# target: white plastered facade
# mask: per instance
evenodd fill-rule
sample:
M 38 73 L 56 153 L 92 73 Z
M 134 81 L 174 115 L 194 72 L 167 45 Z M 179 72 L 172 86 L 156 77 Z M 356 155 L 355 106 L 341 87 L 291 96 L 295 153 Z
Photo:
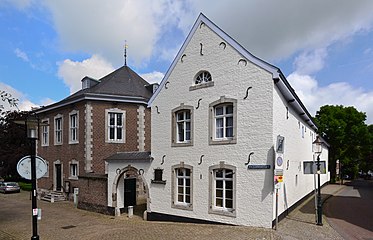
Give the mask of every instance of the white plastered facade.
M 248 53 L 236 48 L 237 43 L 229 37 L 201 14 L 192 30 L 155 94 L 149 103 L 152 111 L 152 162 L 149 171 L 145 171 L 146 179 L 154 179 L 154 169 L 163 169 L 163 179 L 167 182 L 163 184 L 149 183 L 150 202 L 147 207 L 149 212 L 238 225 L 255 226 L 271 228 L 274 217 L 274 200 L 273 167 L 276 154 L 274 149 L 278 135 L 285 136 L 285 160 L 289 159 L 290 167 L 285 172 L 286 198 L 282 187 L 280 191 L 280 213 L 313 190 L 313 175 L 303 175 L 303 166 L 298 172 L 299 162 L 312 159 L 312 139 L 310 132 L 315 136 L 315 131 L 289 108 L 289 118 L 286 118 L 286 101 L 281 95 L 273 79 L 278 76 L 274 67 L 252 56 L 248 58 Z M 230 216 L 213 213 L 209 211 L 211 205 L 209 201 L 211 192 L 209 178 L 209 167 L 222 163 L 235 167 L 234 214 Z M 222 97 L 237 100 L 236 131 L 236 143 L 209 145 L 209 105 Z M 193 198 L 192 207 L 187 210 L 172 207 L 172 167 L 179 164 L 185 164 L 193 167 L 192 175 L 193 181 Z M 181 147 L 172 146 L 172 110 L 182 105 L 193 106 L 193 144 Z M 195 76 L 201 71 L 207 71 L 211 73 L 213 85 L 205 88 L 193 88 Z M 261 165 L 271 165 L 270 169 L 248 169 L 246 163 L 251 152 L 250 164 Z M 308 127 L 304 138 L 302 138 L 297 121 Z M 295 174 L 298 174 L 297 184 L 294 183 Z M 328 179 L 323 176 L 323 183 Z M 327 159 L 327 154 L 322 155 Z

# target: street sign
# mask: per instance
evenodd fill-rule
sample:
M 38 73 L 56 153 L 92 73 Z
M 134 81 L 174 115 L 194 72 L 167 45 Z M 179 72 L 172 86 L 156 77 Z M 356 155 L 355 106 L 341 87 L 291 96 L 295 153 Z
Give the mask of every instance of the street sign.
M 283 169 L 274 169 L 274 175 L 277 176 L 283 176 Z
M 270 165 L 248 165 L 248 169 L 270 169 Z
M 21 177 L 31 180 L 31 156 L 26 156 L 22 158 L 21 158 L 18 163 L 17 166 L 17 170 Z M 48 166 L 45 160 L 42 158 L 38 156 L 35 156 L 36 177 L 37 180 L 46 174 L 48 170 Z

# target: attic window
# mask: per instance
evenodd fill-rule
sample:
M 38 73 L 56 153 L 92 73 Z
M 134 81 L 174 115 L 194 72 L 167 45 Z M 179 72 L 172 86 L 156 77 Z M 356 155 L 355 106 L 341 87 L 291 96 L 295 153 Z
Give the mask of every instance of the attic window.
M 210 73 L 206 71 L 203 71 L 201 72 L 197 75 L 195 79 L 195 83 L 196 85 L 199 84 L 207 83 L 212 81 L 212 78 Z
M 213 82 L 211 74 L 207 71 L 200 71 L 195 77 L 193 81 L 193 85 L 189 87 L 189 90 L 192 91 L 197 89 L 209 87 L 214 86 L 214 82 Z

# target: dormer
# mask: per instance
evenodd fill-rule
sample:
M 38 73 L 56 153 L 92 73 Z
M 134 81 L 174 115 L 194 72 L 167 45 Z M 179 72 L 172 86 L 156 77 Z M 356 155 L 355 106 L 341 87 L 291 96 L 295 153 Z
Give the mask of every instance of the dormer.
M 152 83 L 154 84 L 150 84 L 145 87 L 149 90 L 149 91 L 153 93 L 158 89 L 159 85 L 158 83 Z
M 87 76 L 86 76 L 81 80 L 82 84 L 82 89 L 85 89 L 90 88 L 94 86 L 100 82 L 100 81 L 97 80 L 89 77 Z

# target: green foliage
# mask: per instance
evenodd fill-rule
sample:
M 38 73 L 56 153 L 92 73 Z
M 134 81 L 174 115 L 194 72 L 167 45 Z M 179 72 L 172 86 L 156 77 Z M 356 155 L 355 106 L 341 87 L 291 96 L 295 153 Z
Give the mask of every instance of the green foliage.
M 8 111 L 0 113 L 0 176 L 4 177 L 4 178 L 16 180 L 20 178 L 17 172 L 16 166 L 19 160 L 30 152 L 30 147 L 28 142 L 26 136 L 25 126 L 17 125 L 13 120 L 20 119 L 24 119 L 27 112 Z
M 31 191 L 32 189 L 32 184 L 30 183 L 22 182 L 18 182 L 19 185 L 22 190 L 27 191 Z
M 332 180 L 335 176 L 335 172 L 336 160 L 339 159 L 342 164 L 342 172 L 351 176 L 356 176 L 360 166 L 365 164 L 366 159 L 372 151 L 373 138 L 372 137 L 372 127 L 368 127 L 365 123 L 366 118 L 366 114 L 357 110 L 353 107 L 350 107 L 325 105 L 320 108 L 314 119 L 318 126 L 318 132 L 331 146 L 329 152 L 330 168 Z

